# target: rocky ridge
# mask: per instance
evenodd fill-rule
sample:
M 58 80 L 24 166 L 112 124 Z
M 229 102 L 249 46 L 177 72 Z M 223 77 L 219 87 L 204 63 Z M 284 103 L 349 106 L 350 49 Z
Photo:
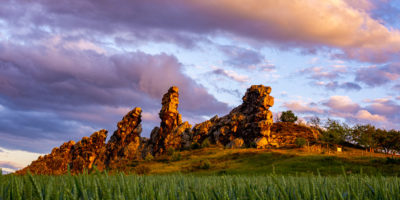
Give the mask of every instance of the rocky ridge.
M 111 169 L 119 169 L 133 160 L 141 161 L 149 154 L 157 157 L 166 153 L 168 149 L 180 150 L 189 148 L 194 144 L 198 145 L 207 140 L 211 143 L 229 148 L 242 148 L 246 147 L 265 148 L 272 148 L 293 146 L 296 137 L 303 137 L 312 143 L 318 138 L 318 133 L 311 131 L 294 124 L 295 128 L 284 128 L 290 126 L 280 123 L 274 124 L 272 112 L 268 109 L 274 105 L 274 98 L 270 96 L 271 88 L 261 85 L 252 85 L 246 92 L 241 105 L 235 108 L 228 114 L 222 117 L 215 116 L 207 121 L 197 124 L 193 127 L 187 122 L 182 122 L 182 116 L 178 113 L 179 97 L 179 89 L 173 85 L 162 98 L 162 107 L 159 113 L 161 121 L 160 126 L 153 129 L 149 139 L 140 137 L 141 131 L 141 108 L 136 107 L 125 115 L 117 125 L 117 129 L 106 144 L 107 130 L 101 130 L 94 133 L 89 137 L 84 137 L 76 143 L 72 141 L 67 142 L 58 147 L 54 148 L 50 154 L 40 157 L 25 168 L 16 172 L 18 174 L 24 174 L 29 171 L 34 174 L 64 174 L 69 170 L 73 173 L 81 173 L 85 170 L 92 170 L 95 165 L 98 170 Z

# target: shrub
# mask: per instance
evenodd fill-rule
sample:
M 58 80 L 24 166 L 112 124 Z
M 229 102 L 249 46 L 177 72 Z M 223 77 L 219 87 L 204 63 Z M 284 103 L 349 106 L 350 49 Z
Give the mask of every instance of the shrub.
M 295 139 L 295 145 L 298 147 L 304 147 L 306 145 L 307 141 L 305 138 L 299 137 Z
M 175 150 L 174 148 L 170 147 L 167 149 L 167 154 L 168 156 L 172 156 L 174 154 Z
M 200 169 L 209 169 L 211 165 L 210 161 L 208 160 L 201 160 L 199 166 Z
M 145 161 L 151 161 L 155 158 L 153 156 L 150 152 L 148 153 L 147 154 L 145 158 Z
M 181 154 L 178 152 L 174 152 L 174 154 L 172 156 L 171 160 L 173 161 L 177 161 L 181 160 Z
M 138 174 L 146 174 L 150 173 L 151 169 L 147 166 L 143 165 L 138 165 L 140 166 L 135 167 L 135 172 Z
M 199 143 L 195 142 L 191 144 L 191 149 L 199 149 L 201 147 Z
M 280 117 L 280 121 L 285 122 L 289 122 L 293 123 L 297 121 L 297 116 L 290 110 L 286 111 L 282 112 L 282 113 Z
M 201 148 L 205 148 L 210 146 L 210 143 L 208 138 L 206 138 L 206 140 L 205 138 L 201 144 Z

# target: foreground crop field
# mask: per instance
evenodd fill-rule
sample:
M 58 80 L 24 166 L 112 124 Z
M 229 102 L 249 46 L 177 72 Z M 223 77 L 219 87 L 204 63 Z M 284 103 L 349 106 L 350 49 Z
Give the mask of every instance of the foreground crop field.
M 119 174 L 111 175 L 104 174 L 81 175 L 73 176 L 69 175 L 59 176 L 34 176 L 30 175 L 20 176 L 9 175 L 0 177 L 0 200 L 13 199 L 400 199 L 400 179 L 396 177 L 371 177 L 363 175 L 321 176 L 283 176 L 279 175 L 255 176 L 198 176 L 176 175 L 157 175 L 143 176 Z

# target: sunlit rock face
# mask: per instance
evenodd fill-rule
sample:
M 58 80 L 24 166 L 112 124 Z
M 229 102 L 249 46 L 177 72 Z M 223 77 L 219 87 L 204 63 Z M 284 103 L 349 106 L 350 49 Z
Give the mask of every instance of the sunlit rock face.
M 141 108 L 136 107 L 125 115 L 121 121 L 117 125 L 117 129 L 111 137 L 106 146 L 106 150 L 104 160 L 103 159 L 104 166 L 109 166 L 118 165 L 119 162 L 124 161 L 136 159 L 142 156 L 139 151 L 140 141 L 140 136 L 142 129 L 141 124 Z
M 173 85 L 162 98 L 162 107 L 159 114 L 161 120 L 160 127 L 156 127 L 152 130 L 150 138 L 141 138 L 141 108 L 137 107 L 127 113 L 117 125 L 117 129 L 106 144 L 107 130 L 101 130 L 94 133 L 89 137 L 84 137 L 76 143 L 70 140 L 59 147 L 54 148 L 50 154 L 40 157 L 25 168 L 15 173 L 24 174 L 29 171 L 34 174 L 64 174 L 70 169 L 71 173 L 81 173 L 85 170 L 91 171 L 95 166 L 98 170 L 111 169 L 124 169 L 130 163 L 142 160 L 149 154 L 156 156 L 164 154 L 171 148 L 177 150 L 189 149 L 195 144 L 199 145 L 207 139 L 210 144 L 222 145 L 228 148 L 244 148 L 248 147 L 261 148 L 289 147 L 294 145 L 296 138 L 301 137 L 312 143 L 318 138 L 318 131 L 310 128 L 292 123 L 273 123 L 273 117 L 270 109 L 274 103 L 274 98 L 270 96 L 271 88 L 261 85 L 252 85 L 245 93 L 242 104 L 234 109 L 228 114 L 220 118 L 216 116 L 193 127 L 187 122 L 182 122 L 182 118 L 178 111 L 179 99 L 179 89 Z
M 84 169 L 88 170 L 92 168 L 94 163 L 99 160 L 102 153 L 105 149 L 105 142 L 107 135 L 107 130 L 101 130 L 94 133 L 89 137 L 84 137 L 76 143 L 74 141 L 70 141 L 63 144 L 59 147 L 54 148 L 51 153 L 42 157 L 42 156 L 25 168 L 16 172 L 18 174 L 24 174 L 28 172 L 28 171 L 34 174 L 56 174 L 54 175 L 64 174 L 68 171 L 68 167 L 72 173 L 81 173 Z
M 270 139 L 270 129 L 273 124 L 273 119 L 272 112 L 268 109 L 274 105 L 274 98 L 270 94 L 272 88 L 261 85 L 252 85 L 247 91 L 243 98 L 243 103 L 239 106 L 235 108 L 226 116 L 219 118 L 216 116 L 209 120 L 196 125 L 193 129 L 193 134 L 194 142 L 201 143 L 205 138 L 209 138 L 212 142 L 230 147 L 245 146 L 245 147 L 256 146 L 259 148 L 263 148 L 268 146 Z M 258 142 L 263 140 L 263 144 Z
M 105 143 L 107 136 L 107 130 L 101 130 L 94 133 L 89 137 L 84 137 L 76 143 L 72 141 L 65 143 L 58 148 L 54 148 L 50 154 L 40 157 L 25 168 L 16 172 L 18 174 L 24 174 L 29 171 L 34 174 L 66 174 L 69 167 L 71 173 L 81 173 L 85 170 L 91 170 L 95 165 L 99 170 L 103 170 L 109 168 L 113 169 L 132 160 L 137 159 L 141 156 L 139 151 L 141 127 L 141 108 L 134 108 L 132 111 L 128 112 L 118 124 L 118 128 L 111 137 L 107 144 Z
M 159 116 L 161 120 L 160 127 L 156 127 L 152 130 L 150 139 L 149 144 L 152 148 L 152 152 L 154 155 L 163 154 L 168 148 L 179 149 L 182 147 L 182 135 L 191 128 L 191 125 L 187 122 L 182 123 L 182 118 L 178 111 L 179 97 L 179 91 L 178 87 L 174 86 L 169 89 L 167 93 L 163 95 L 162 102 L 162 107 L 159 113 Z
M 107 130 L 101 130 L 94 133 L 89 137 L 84 137 L 72 147 L 72 159 L 70 164 L 71 172 L 76 173 L 82 173 L 84 169 L 92 169 L 94 161 L 102 162 L 100 155 L 104 152 L 106 144 L 105 143 L 107 135 Z

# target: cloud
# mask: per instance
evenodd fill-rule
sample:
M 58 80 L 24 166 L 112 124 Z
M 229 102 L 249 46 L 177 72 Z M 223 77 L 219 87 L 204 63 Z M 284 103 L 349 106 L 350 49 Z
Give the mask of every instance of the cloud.
M 316 1 L 311 0 L 287 1 L 278 2 L 271 0 L 262 1 L 254 0 L 246 1 L 246 5 L 240 0 L 195 0 L 191 1 L 175 0 L 166 2 L 161 0 L 135 1 L 124 0 L 116 3 L 85 0 L 79 3 L 72 5 L 65 1 L 57 2 L 48 0 L 21 2 L 7 1 L 1 6 L 0 17 L 7 22 L 8 31 L 12 31 L 11 38 L 31 38 L 44 37 L 50 32 L 64 33 L 68 30 L 74 30 L 72 34 L 89 36 L 96 35 L 110 35 L 124 41 L 130 40 L 141 41 L 163 41 L 189 47 L 193 46 L 199 41 L 207 40 L 207 36 L 232 35 L 256 41 L 255 44 L 275 44 L 284 48 L 299 47 L 309 51 L 326 47 L 340 50 L 336 57 L 360 60 L 370 62 L 384 62 L 398 59 L 397 56 L 400 51 L 400 30 L 387 27 L 378 20 L 373 18 L 369 12 L 372 8 L 366 3 L 356 6 L 355 1 L 336 0 Z
M 388 99 L 376 99 L 372 101 L 371 104 L 366 107 L 367 110 L 372 112 L 375 113 L 387 116 L 388 118 L 395 119 L 400 119 L 400 114 L 399 116 L 400 110 L 400 105 L 393 101 Z
M 356 77 L 355 80 L 363 83 L 369 86 L 374 87 L 383 85 L 395 80 L 397 80 L 400 76 L 400 63 L 393 63 L 388 65 L 380 66 L 371 66 L 359 69 L 356 73 Z
M 261 63 L 265 60 L 264 56 L 258 52 L 253 50 L 235 46 L 229 45 L 223 45 L 218 48 L 229 58 L 223 62 L 225 63 L 223 64 L 231 65 L 231 66 L 247 68 L 247 67 L 257 65 Z
M 317 107 L 311 106 L 313 105 L 302 103 L 304 102 L 296 101 L 292 101 L 290 102 L 286 102 L 282 105 L 285 107 L 290 110 L 295 111 L 293 112 L 304 113 L 315 113 L 322 114 L 324 111 L 321 109 Z
M 41 154 L 33 153 L 25 151 L 17 150 L 13 150 L 7 149 L 0 147 L 0 168 L 9 173 L 13 172 L 26 166 L 33 160 L 38 158 Z
M 344 112 L 353 113 L 359 110 L 360 106 L 356 103 L 355 103 L 347 96 L 332 96 L 322 104 L 328 107 L 335 112 Z
M 2 105 L 0 123 L 1 145 L 10 148 L 17 148 L 39 152 L 48 151 L 52 144 L 49 140 L 57 143 L 61 140 L 78 139 L 102 128 L 106 128 L 111 132 L 115 129 L 115 125 L 123 116 L 121 109 L 129 110 L 136 106 L 142 107 L 145 112 L 152 112 L 161 109 L 161 98 L 171 85 L 177 85 L 180 89 L 180 102 L 179 109 L 182 114 L 194 119 L 198 116 L 220 114 L 228 112 L 228 105 L 220 102 L 207 92 L 205 88 L 181 72 L 183 67 L 174 56 L 163 54 L 151 55 L 139 51 L 114 54 L 104 54 L 95 50 L 78 48 L 71 49 L 64 46 L 61 42 L 40 44 L 28 46 L 2 42 L 0 46 L 0 105 Z M 144 112 L 143 136 L 148 136 L 153 126 L 157 124 L 155 119 Z M 26 142 L 33 139 L 47 143 L 42 145 Z
M 306 75 L 310 79 L 316 80 L 327 79 L 331 80 L 339 78 L 341 74 L 347 72 L 347 71 L 345 67 L 342 68 L 330 67 L 328 69 L 325 67 L 310 67 L 300 70 L 299 73 L 301 75 Z
M 219 68 L 218 68 L 208 73 L 210 74 L 222 76 L 240 83 L 244 83 L 249 81 L 249 78 L 245 75 L 241 75 L 231 70 L 227 70 Z
M 369 111 L 365 110 L 359 110 L 355 116 L 356 118 L 360 120 L 375 121 L 384 121 L 387 119 L 383 116 L 381 116 L 377 114 L 371 114 Z
M 340 83 L 337 81 L 326 82 L 322 81 L 317 81 L 319 82 L 312 82 L 313 85 L 321 86 L 327 89 L 332 91 L 336 91 L 338 89 L 342 89 L 346 91 L 359 91 L 363 88 L 360 85 L 354 82 L 346 82 Z
M 20 168 L 22 167 L 17 164 L 12 162 L 6 161 L 0 161 L 0 168 L 6 168 L 16 170 Z

